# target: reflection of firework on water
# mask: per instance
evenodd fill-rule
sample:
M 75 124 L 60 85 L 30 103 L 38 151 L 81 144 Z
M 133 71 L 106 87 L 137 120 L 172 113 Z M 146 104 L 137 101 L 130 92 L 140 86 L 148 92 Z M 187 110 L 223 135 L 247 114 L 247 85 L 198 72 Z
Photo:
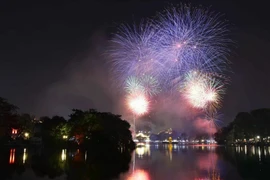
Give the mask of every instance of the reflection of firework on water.
M 128 180 L 150 180 L 150 178 L 147 172 L 143 170 L 137 170 L 133 173 L 132 173 L 130 177 L 128 177 Z
M 203 73 L 201 73 L 198 71 L 191 71 L 185 76 L 184 81 L 181 87 L 181 91 L 186 100 L 188 101 L 191 106 L 195 108 L 204 109 L 209 108 L 207 109 L 215 110 L 220 106 L 221 96 L 224 92 L 224 86 L 221 82 L 221 81 L 215 78 Z
M 149 108 L 149 101 L 146 96 L 142 93 L 138 93 L 134 94 L 129 94 L 127 98 L 127 104 L 129 109 L 136 115 L 142 115 L 148 112 Z

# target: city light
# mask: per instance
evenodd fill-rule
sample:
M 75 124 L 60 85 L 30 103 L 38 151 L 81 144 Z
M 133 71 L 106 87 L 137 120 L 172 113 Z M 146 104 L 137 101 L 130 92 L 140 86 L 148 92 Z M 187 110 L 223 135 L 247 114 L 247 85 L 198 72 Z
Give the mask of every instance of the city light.
M 24 135 L 27 139 L 29 137 L 29 133 L 27 132 L 25 132 Z

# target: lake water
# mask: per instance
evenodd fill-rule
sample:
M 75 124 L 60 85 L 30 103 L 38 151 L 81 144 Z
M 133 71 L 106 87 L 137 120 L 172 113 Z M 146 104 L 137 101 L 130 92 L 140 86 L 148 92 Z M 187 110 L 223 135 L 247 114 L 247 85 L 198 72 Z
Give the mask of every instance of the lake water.
M 59 149 L 59 150 L 31 148 L 18 148 L 2 149 L 0 159 L 1 171 L 0 180 L 5 179 L 28 180 L 35 179 L 40 180 L 55 179 L 59 180 L 70 179 L 88 179 L 92 180 L 105 179 L 136 180 L 236 180 L 247 179 L 249 180 L 270 179 L 270 147 L 254 147 L 250 146 L 234 147 L 196 146 L 170 145 L 160 144 L 137 148 L 133 154 L 123 156 L 109 155 L 103 158 L 98 157 L 90 152 L 79 150 Z M 107 178 L 119 175 L 120 174 L 119 178 Z M 126 171 L 122 173 L 119 172 Z

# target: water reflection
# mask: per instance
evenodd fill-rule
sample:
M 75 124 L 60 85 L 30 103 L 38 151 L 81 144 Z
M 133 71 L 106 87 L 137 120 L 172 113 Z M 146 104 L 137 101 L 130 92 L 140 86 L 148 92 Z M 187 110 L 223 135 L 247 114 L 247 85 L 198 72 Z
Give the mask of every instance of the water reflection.
M 23 164 L 25 164 L 27 157 L 27 152 L 26 148 L 24 148 L 23 157 Z
M 135 151 L 136 153 L 139 158 L 143 158 L 145 156 L 150 156 L 151 154 L 150 145 L 147 145 L 143 146 L 137 147 Z
M 97 151 L 93 149 L 87 151 L 78 149 L 58 149 L 60 150 L 46 149 L 16 148 L 7 149 L 1 153 L 0 163 L 3 168 L 3 172 L 0 177 L 0 179 L 11 179 L 19 175 L 21 180 L 26 180 L 30 179 L 27 172 L 31 171 L 35 175 L 35 179 L 41 179 L 44 177 L 48 177 L 52 179 L 57 177 L 61 180 L 68 179 L 111 179 L 118 176 L 122 171 L 121 180 L 162 180 L 166 179 L 179 180 L 204 180 L 259 179 L 268 179 L 270 156 L 270 147 L 259 147 L 251 146 L 229 147 L 201 146 L 186 146 L 167 144 L 161 144 L 138 147 L 131 155 L 131 152 L 120 152 L 106 149 Z
M 160 144 L 158 145 L 146 146 L 138 147 L 135 152 L 133 157 L 132 164 L 132 169 L 126 176 L 122 177 L 122 180 L 135 180 L 139 179 L 144 180 L 144 179 L 149 180 L 151 179 L 156 180 L 170 179 L 199 180 L 221 180 L 220 169 L 217 165 L 218 159 L 219 157 L 215 151 L 216 147 L 214 146 L 189 146 L 173 144 Z
M 150 180 L 150 178 L 148 172 L 144 170 L 137 170 L 133 172 L 127 179 L 128 180 Z
M 210 152 L 211 153 L 203 154 L 199 155 L 197 160 L 197 164 L 200 170 L 210 170 L 208 169 L 212 170 L 216 168 L 218 157 L 216 153 Z
M 261 147 L 251 146 L 243 145 L 245 146 L 237 146 L 233 148 L 230 148 L 233 150 L 227 151 L 223 155 L 233 164 L 237 167 L 238 171 L 245 180 L 245 178 L 254 179 L 269 179 L 268 174 L 270 167 L 269 163 L 270 161 L 269 151 L 270 147 L 262 146 Z
M 62 149 L 61 158 L 62 161 L 65 161 L 66 159 L 66 149 Z
M 9 163 L 10 164 L 14 164 L 15 160 L 15 151 L 17 150 L 13 149 L 10 149 Z
M 170 144 L 168 145 L 168 149 L 167 153 L 169 157 L 170 161 L 172 161 L 172 146 L 173 148 L 172 144 Z

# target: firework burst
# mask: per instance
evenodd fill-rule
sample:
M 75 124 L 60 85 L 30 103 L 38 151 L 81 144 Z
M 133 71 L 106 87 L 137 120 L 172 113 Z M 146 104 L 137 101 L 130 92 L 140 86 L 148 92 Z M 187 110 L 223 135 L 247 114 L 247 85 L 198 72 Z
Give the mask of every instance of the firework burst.
M 219 21 L 220 15 L 201 8 L 193 8 L 190 6 L 182 4 L 178 7 L 171 7 L 165 10 L 165 12 L 159 13 L 159 17 L 156 23 L 160 30 L 156 37 L 158 42 L 155 48 L 158 53 L 159 51 L 159 56 L 166 68 L 166 77 L 171 76 L 172 78 L 177 77 L 191 68 L 195 67 L 204 68 L 203 70 L 208 70 L 222 72 L 224 66 L 227 62 L 226 56 L 229 52 L 227 46 L 229 42 L 227 36 L 228 32 L 226 25 L 223 21 Z
M 127 97 L 128 107 L 134 114 L 141 115 L 147 113 L 149 108 L 149 99 L 157 95 L 161 92 L 171 92 L 180 93 L 175 90 L 180 87 L 181 94 L 184 98 L 192 107 L 212 113 L 216 113 L 221 104 L 222 98 L 227 80 L 224 76 L 224 72 L 228 65 L 228 56 L 230 51 L 228 47 L 231 42 L 227 35 L 228 35 L 227 23 L 224 21 L 220 21 L 221 16 L 207 9 L 199 8 L 184 4 L 175 7 L 171 6 L 151 20 L 144 21 L 138 25 L 122 25 L 114 35 L 111 48 L 109 52 L 112 60 L 112 66 L 114 74 L 120 85 L 124 87 Z
M 138 78 L 134 76 L 129 76 L 126 81 L 125 83 L 125 87 L 124 87 L 127 93 L 130 94 L 136 94 L 143 93 L 145 91 L 140 79 L 141 78 Z
M 141 83 L 143 87 L 144 91 L 144 93 L 150 97 L 156 95 L 161 91 L 159 83 L 155 77 L 147 75 L 143 75 L 141 78 Z
M 143 22 L 138 26 L 135 25 L 131 26 L 127 25 L 123 25 L 118 29 L 119 31 L 117 32 L 112 40 L 112 47 L 109 53 L 112 59 L 113 70 L 115 73 L 116 77 L 120 82 L 124 80 L 129 76 L 136 76 L 147 73 L 148 74 L 152 74 L 156 72 L 154 68 L 157 57 L 155 53 L 152 48 L 153 46 L 155 34 L 155 28 L 152 23 L 148 22 Z
M 133 113 L 135 115 L 139 116 L 147 113 L 149 109 L 149 101 L 145 95 L 143 94 L 137 93 L 135 94 L 129 94 L 127 98 L 127 103 L 128 107 Z
M 125 85 L 125 89 L 128 94 L 144 93 L 146 96 L 151 97 L 158 94 L 160 91 L 160 87 L 158 82 L 154 77 L 146 75 L 144 75 L 140 77 L 131 76 L 127 78 Z
M 185 98 L 192 106 L 192 107 L 202 109 L 206 109 L 214 111 L 220 106 L 221 99 L 221 95 L 224 94 L 224 85 L 219 80 L 208 75 L 197 71 L 190 71 L 186 76 L 182 87 L 181 90 Z

